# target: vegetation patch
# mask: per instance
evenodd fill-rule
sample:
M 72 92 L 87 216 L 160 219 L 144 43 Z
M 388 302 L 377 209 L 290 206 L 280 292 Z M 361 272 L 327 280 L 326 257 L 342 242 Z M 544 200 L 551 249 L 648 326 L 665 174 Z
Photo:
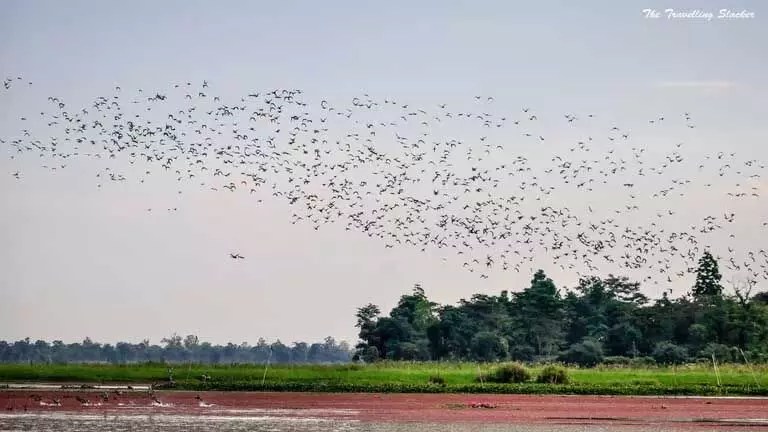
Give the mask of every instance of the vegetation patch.
M 616 367 L 581 368 L 558 365 L 532 365 L 458 362 L 453 363 L 417 362 L 382 362 L 364 365 L 297 365 L 194 365 L 175 365 L 172 369 L 176 390 L 211 390 L 402 393 L 475 393 L 617 395 L 755 395 L 768 396 L 768 365 L 718 365 L 719 382 L 711 364 L 702 363 L 660 367 L 633 368 L 628 366 Z M 155 384 L 168 382 L 169 366 L 157 363 L 126 365 L 50 365 L 0 364 L 0 382 L 57 382 L 79 388 L 84 384 Z M 525 370 L 536 380 L 512 381 L 525 377 Z M 503 382 L 493 382 L 489 377 L 500 376 Z M 478 372 L 484 377 L 482 382 L 477 381 Z
M 434 384 L 441 385 L 445 385 L 446 381 L 444 377 L 439 375 L 433 375 L 429 377 L 429 383 Z
M 517 363 L 501 365 L 491 372 L 488 376 L 483 378 L 486 381 L 494 383 L 523 383 L 531 380 L 531 374 L 527 368 L 521 364 Z
M 567 371 L 564 367 L 552 365 L 549 365 L 542 369 L 537 378 L 537 382 L 543 384 L 563 385 L 569 383 L 570 379 Z

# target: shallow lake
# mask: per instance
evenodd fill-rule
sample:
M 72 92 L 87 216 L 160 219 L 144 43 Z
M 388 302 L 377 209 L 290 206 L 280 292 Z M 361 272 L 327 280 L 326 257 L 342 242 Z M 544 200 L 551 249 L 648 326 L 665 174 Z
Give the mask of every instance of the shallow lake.
M 690 432 L 691 428 L 672 428 L 668 426 L 648 425 L 639 426 L 625 425 L 602 426 L 598 425 L 540 425 L 423 424 L 416 423 L 396 424 L 378 424 L 346 419 L 315 418 L 304 416 L 287 416 L 282 412 L 273 414 L 261 410 L 257 415 L 217 416 L 173 414 L 94 414 L 72 413 L 0 413 L 0 432 L 42 431 L 53 432 L 70 432 L 74 431 L 93 432 L 116 432 L 159 431 L 178 432 L 199 431 L 238 432 L 250 431 L 291 432 L 367 431 L 376 432 L 446 432 L 494 431 L 518 432 L 613 431 L 653 432 L 685 430 Z M 695 431 L 724 430 L 714 427 L 699 427 Z

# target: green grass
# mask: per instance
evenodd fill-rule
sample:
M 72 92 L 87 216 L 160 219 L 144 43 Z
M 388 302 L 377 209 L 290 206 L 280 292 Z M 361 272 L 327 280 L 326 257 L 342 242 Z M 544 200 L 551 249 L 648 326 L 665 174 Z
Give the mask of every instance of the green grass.
M 711 366 L 698 364 L 675 367 L 632 368 L 628 367 L 600 367 L 588 369 L 568 368 L 571 384 L 565 385 L 537 384 L 533 382 L 506 385 L 475 382 L 479 373 L 488 374 L 495 368 L 495 364 L 421 362 L 384 362 L 370 365 L 270 365 L 263 385 L 264 365 L 174 365 L 174 376 L 178 389 L 201 390 L 242 390 L 370 392 L 431 392 L 558 394 L 671 395 L 768 395 L 768 365 L 759 365 L 749 368 L 743 365 L 719 365 L 721 385 L 718 385 L 716 376 Z M 166 381 L 168 366 L 161 364 L 105 365 L 50 365 L 0 364 L 0 382 L 17 382 L 146 383 Z M 429 377 L 439 375 L 445 379 L 445 385 L 429 384 Z M 543 366 L 534 366 L 530 369 L 535 380 Z M 203 382 L 201 377 L 204 373 L 211 377 L 210 382 Z

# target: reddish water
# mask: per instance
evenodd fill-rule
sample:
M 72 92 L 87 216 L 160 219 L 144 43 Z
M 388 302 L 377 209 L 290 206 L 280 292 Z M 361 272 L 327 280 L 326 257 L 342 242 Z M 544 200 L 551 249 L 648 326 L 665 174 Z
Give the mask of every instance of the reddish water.
M 654 430 L 676 430 L 692 428 L 711 430 L 768 430 L 768 399 L 660 398 L 632 397 L 495 395 L 423 394 L 346 394 L 235 392 L 156 392 L 154 401 L 147 392 L 109 393 L 104 401 L 101 391 L 85 390 L 38 391 L 34 390 L 0 390 L 0 405 L 7 413 L 88 413 L 109 416 L 153 413 L 159 415 L 244 416 L 264 416 L 351 421 L 374 424 L 395 423 L 545 425 L 596 425 L 617 427 L 636 426 L 654 426 Z

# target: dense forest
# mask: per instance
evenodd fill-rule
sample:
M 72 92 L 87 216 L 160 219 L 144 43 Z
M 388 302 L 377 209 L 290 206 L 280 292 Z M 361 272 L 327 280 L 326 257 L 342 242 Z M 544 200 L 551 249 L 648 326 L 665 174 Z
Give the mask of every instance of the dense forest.
M 294 342 L 290 347 L 279 341 L 269 344 L 262 338 L 254 347 L 246 343 L 219 345 L 202 342 L 194 335 L 182 337 L 175 334 L 154 346 L 147 340 L 137 344 L 119 342 L 114 345 L 95 343 L 88 337 L 81 343 L 71 343 L 22 340 L 11 343 L 0 341 L 0 362 L 64 363 L 75 362 L 127 363 L 144 362 L 189 362 L 219 364 L 244 363 L 322 363 L 389 360 L 558 361 L 586 366 L 607 362 L 680 363 L 715 357 L 718 362 L 768 362 L 768 292 L 755 292 L 756 280 L 746 280 L 732 284 L 726 293 L 716 259 L 708 252 L 700 259 L 692 291 L 674 300 L 665 292 L 662 298 L 652 301 L 640 291 L 640 284 L 623 277 L 584 277 L 576 287 L 563 292 L 540 270 L 534 274 L 530 286 L 519 292 L 502 291 L 499 295 L 474 294 L 469 300 L 461 299 L 457 305 L 441 306 L 429 300 L 418 283 L 411 293 L 403 296 L 387 316 L 382 316 L 378 306 L 371 304 L 359 308 L 356 315 L 360 341 L 353 350 L 346 342 L 337 343 L 331 336 L 321 343 Z
M 699 260 L 695 284 L 690 292 L 679 298 L 671 299 L 666 291 L 660 299 L 652 301 L 640 292 L 640 284 L 623 277 L 584 277 L 575 288 L 561 292 L 542 270 L 536 272 L 529 287 L 519 292 L 502 291 L 498 296 L 477 294 L 455 306 L 441 306 L 429 300 L 419 285 L 409 295 L 403 295 L 388 316 L 380 316 L 380 309 L 374 303 L 359 308 L 357 314 L 360 341 L 354 358 L 372 362 L 379 359 L 496 361 L 510 359 L 522 361 L 556 361 L 587 366 L 605 362 L 628 363 L 634 359 L 647 363 L 680 363 L 699 360 L 711 360 L 713 353 L 718 362 L 768 361 L 768 292 L 755 293 L 756 280 L 746 280 L 732 283 L 727 293 L 722 285 L 717 260 L 707 251 Z
M 279 341 L 269 344 L 263 338 L 254 346 L 244 343 L 240 344 L 214 345 L 207 342 L 200 342 L 197 336 L 189 335 L 184 338 L 175 334 L 170 337 L 162 339 L 161 345 L 152 345 L 148 339 L 136 344 L 119 342 L 114 345 L 97 343 L 88 338 L 81 343 L 66 344 L 61 341 L 48 342 L 40 340 L 33 342 L 27 339 L 10 343 L 0 340 L 0 362 L 9 363 L 112 363 L 117 364 L 143 362 L 190 362 L 212 364 L 255 363 L 323 363 L 348 362 L 353 354 L 348 342 L 337 343 L 332 337 L 328 337 L 321 343 L 296 342 L 288 346 Z

